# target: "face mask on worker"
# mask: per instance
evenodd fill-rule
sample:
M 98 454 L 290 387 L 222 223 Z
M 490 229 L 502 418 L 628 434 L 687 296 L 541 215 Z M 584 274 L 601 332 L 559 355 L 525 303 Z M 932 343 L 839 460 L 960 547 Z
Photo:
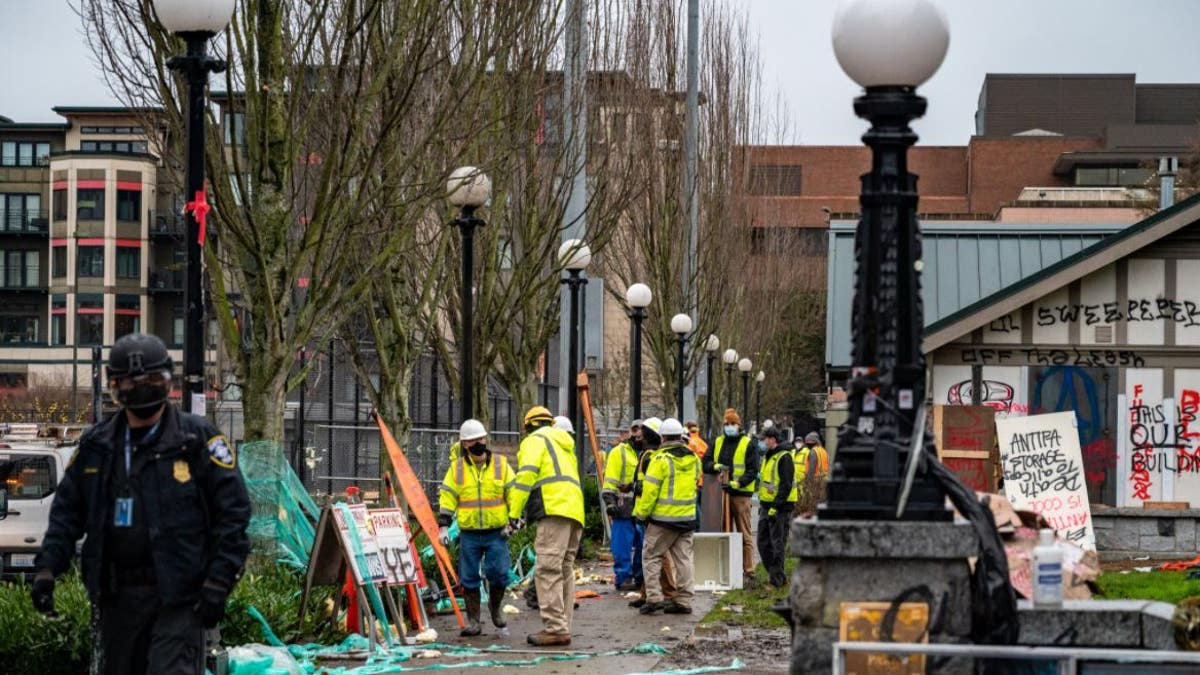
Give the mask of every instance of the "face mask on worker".
M 804 446 L 803 442 L 798 440 L 794 442 L 794 446 L 797 450 L 803 448 Z
M 724 425 L 724 431 L 725 435 L 730 436 L 734 436 L 738 435 L 738 426 L 734 425 Z
M 484 455 L 487 451 L 486 443 L 481 442 L 475 444 L 468 448 L 468 452 L 472 455 L 476 457 L 480 457 Z
M 169 392 L 169 382 L 160 384 L 153 384 L 149 382 L 136 383 L 130 390 L 118 390 L 118 401 L 137 418 L 148 419 L 157 413 L 166 402 Z

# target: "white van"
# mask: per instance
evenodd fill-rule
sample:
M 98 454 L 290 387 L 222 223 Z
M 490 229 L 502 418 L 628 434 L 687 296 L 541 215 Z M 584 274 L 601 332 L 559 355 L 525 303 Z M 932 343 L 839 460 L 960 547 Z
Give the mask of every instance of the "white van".
M 45 426 L 33 424 L 0 424 L 0 578 L 8 579 L 34 573 L 34 562 L 49 522 L 49 514 L 54 492 L 75 452 L 82 427 Z

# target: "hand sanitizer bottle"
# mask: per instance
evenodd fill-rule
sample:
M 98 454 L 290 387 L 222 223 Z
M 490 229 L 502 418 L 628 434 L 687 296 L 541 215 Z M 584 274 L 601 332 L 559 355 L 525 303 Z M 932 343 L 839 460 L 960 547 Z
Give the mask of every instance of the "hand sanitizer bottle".
M 1063 585 L 1062 552 L 1055 543 L 1055 531 L 1051 529 L 1042 529 L 1039 533 L 1039 545 L 1034 549 L 1032 561 L 1033 569 L 1033 602 L 1035 607 L 1046 608 L 1061 607 L 1063 602 Z

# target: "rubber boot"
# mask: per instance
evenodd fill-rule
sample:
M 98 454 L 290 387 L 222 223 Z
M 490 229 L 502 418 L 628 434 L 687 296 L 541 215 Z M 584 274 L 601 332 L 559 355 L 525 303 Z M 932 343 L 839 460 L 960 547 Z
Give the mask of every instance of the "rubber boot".
M 479 589 L 472 590 L 468 589 L 464 591 L 464 597 L 466 608 L 466 627 L 460 632 L 460 636 L 465 637 L 477 636 L 481 634 L 480 615 L 480 593 Z
M 505 595 L 506 589 L 503 584 L 489 583 L 488 590 L 489 595 L 488 602 L 488 607 L 490 612 L 491 620 L 494 626 L 499 629 L 506 627 L 506 619 L 502 611 L 502 607 Z

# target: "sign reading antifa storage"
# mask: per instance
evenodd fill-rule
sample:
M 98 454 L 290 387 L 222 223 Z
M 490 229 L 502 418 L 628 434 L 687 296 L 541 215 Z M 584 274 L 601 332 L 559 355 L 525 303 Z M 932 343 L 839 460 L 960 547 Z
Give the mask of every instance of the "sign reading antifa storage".
M 1072 411 L 996 420 L 1006 495 L 1015 508 L 1030 510 L 1041 515 L 1059 535 L 1087 549 L 1095 549 L 1095 539 L 1086 487 L 1076 417 Z

